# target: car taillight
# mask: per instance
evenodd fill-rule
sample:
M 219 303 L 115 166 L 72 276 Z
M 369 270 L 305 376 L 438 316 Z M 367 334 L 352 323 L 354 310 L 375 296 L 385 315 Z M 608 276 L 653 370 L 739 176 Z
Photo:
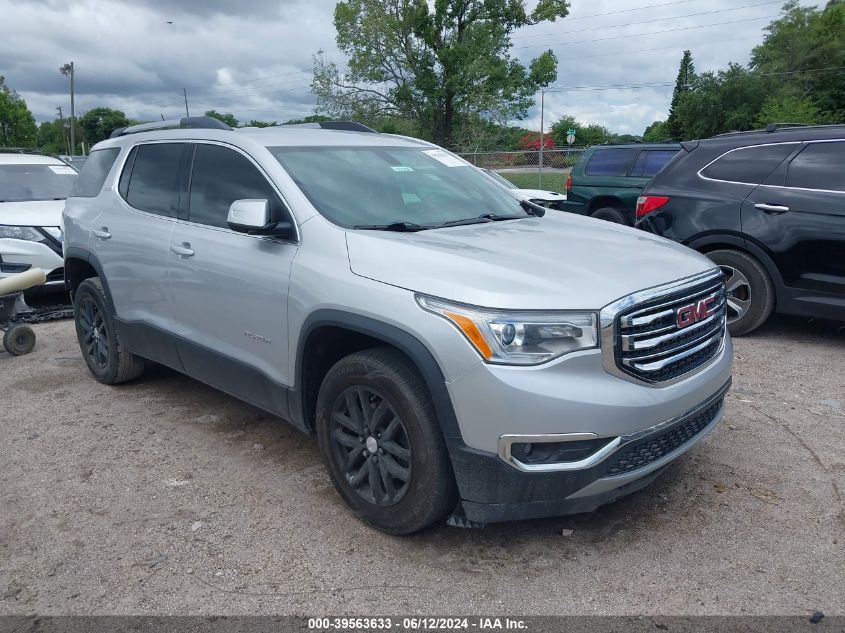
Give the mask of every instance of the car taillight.
M 647 195 L 638 197 L 636 205 L 636 217 L 640 218 L 653 211 L 665 205 L 669 200 L 669 198 L 664 196 L 651 196 Z
M 567 191 L 571 191 L 572 185 L 572 181 L 571 174 L 567 175 L 566 188 Z

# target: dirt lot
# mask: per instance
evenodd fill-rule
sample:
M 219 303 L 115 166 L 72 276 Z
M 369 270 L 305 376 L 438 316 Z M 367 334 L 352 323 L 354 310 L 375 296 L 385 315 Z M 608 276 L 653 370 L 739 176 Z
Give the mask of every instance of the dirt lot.
M 266 613 L 349 614 L 561 614 L 565 613 L 660 614 L 845 614 L 845 330 L 837 324 L 778 318 L 755 335 L 736 341 L 735 381 L 726 418 L 719 428 L 647 489 L 587 516 L 499 525 L 472 532 L 441 526 L 409 538 L 388 538 L 351 518 L 321 467 L 315 441 L 255 409 L 168 370 L 155 368 L 134 384 L 111 388 L 95 383 L 82 363 L 70 321 L 39 324 L 37 351 L 23 358 L 0 357 L 0 614 L 241 614 Z

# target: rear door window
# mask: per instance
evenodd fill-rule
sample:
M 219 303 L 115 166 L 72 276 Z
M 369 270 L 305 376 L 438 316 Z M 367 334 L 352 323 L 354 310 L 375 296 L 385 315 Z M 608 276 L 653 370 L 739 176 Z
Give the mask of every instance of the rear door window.
M 181 180 L 181 168 L 184 152 L 189 145 L 185 143 L 152 143 L 137 146 L 133 164 L 127 163 L 126 169 L 132 169 L 126 189 L 126 201 L 135 208 L 147 212 L 174 218 L 178 215 Z M 124 184 L 122 175 L 120 186 L 121 190 Z
M 640 150 L 636 148 L 610 148 L 596 150 L 586 166 L 585 173 L 591 176 L 625 176 L 628 172 L 632 164 Z
M 108 148 L 91 152 L 76 179 L 70 196 L 79 197 L 95 197 L 99 194 L 112 167 L 119 153 L 119 148 Z
M 702 170 L 701 175 L 707 178 L 737 183 L 757 185 L 763 183 L 772 172 L 795 150 L 797 143 L 779 143 L 781 144 L 761 145 L 735 149 L 724 154 Z
M 786 182 L 787 187 L 836 191 L 845 191 L 845 141 L 808 144 L 789 164 Z
M 644 152 L 638 158 L 637 163 L 632 171 L 631 175 L 649 178 L 653 177 L 657 172 L 665 166 L 679 150 L 651 150 Z

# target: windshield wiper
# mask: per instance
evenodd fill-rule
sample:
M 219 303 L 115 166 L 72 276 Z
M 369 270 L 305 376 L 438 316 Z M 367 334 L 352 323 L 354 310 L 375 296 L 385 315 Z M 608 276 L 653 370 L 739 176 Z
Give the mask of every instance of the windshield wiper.
M 386 224 L 354 225 L 352 229 L 365 230 L 375 230 L 399 232 L 415 232 L 429 229 L 429 226 L 425 226 L 410 222 L 400 221 Z
M 525 210 L 529 215 L 539 217 L 543 217 L 547 210 L 543 207 L 527 200 L 520 200 L 519 203 Z
M 491 220 L 485 216 L 479 216 L 479 217 L 454 220 L 437 223 L 436 228 L 437 228 L 468 225 L 486 223 L 490 222 Z
M 528 216 L 523 215 L 503 214 L 486 213 L 478 217 L 488 219 L 491 221 L 500 221 L 518 219 L 523 219 Z

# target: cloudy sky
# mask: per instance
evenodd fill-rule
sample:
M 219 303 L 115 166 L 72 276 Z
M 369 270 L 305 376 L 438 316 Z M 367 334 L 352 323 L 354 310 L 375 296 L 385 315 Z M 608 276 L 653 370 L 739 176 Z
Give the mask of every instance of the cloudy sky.
M 233 113 L 239 119 L 288 120 L 314 112 L 310 85 L 312 55 L 320 48 L 339 63 L 344 59 L 336 50 L 332 20 L 334 0 L 0 0 L 4 29 L 0 44 L 0 75 L 24 97 L 39 122 L 56 116 L 58 106 L 69 113 L 69 81 L 57 69 L 68 60 L 76 63 L 76 113 L 102 105 L 122 110 L 130 117 L 145 120 L 184 115 L 182 88 L 186 88 L 192 115 L 210 109 Z M 781 0 L 573 0 L 568 18 L 521 29 L 513 35 L 513 53 L 525 61 L 551 47 L 559 58 L 558 88 L 546 95 L 546 125 L 567 113 L 582 121 L 602 124 L 616 131 L 639 134 L 651 121 L 665 117 L 683 48 L 691 48 L 697 71 L 717 69 L 732 61 L 747 63 L 751 47 L 762 41 L 763 27 L 780 12 Z M 539 129 L 539 108 L 533 109 L 525 125 Z M 634 84 L 671 84 L 635 89 L 606 89 Z M 802 4 L 820 6 L 824 0 L 802 0 Z

